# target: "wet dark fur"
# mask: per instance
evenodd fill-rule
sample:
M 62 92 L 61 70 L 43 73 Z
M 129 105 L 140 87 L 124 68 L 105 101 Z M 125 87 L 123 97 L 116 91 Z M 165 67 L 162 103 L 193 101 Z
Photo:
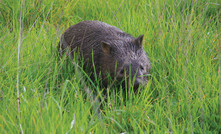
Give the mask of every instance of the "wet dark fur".
M 126 33 L 115 27 L 102 22 L 96 21 L 84 21 L 72 26 L 66 30 L 62 36 L 58 47 L 61 53 L 68 49 L 71 51 L 70 55 L 73 60 L 73 51 L 79 50 L 80 54 L 84 59 L 87 63 L 89 67 L 89 72 L 94 72 L 93 66 L 93 62 L 95 66 L 97 76 L 101 72 L 103 86 L 107 86 L 108 84 L 107 74 L 109 73 L 112 79 L 119 81 L 124 80 L 124 75 L 125 77 L 124 71 L 126 71 L 127 77 L 128 88 L 130 86 L 129 77 L 135 78 L 134 84 L 134 88 L 137 89 L 140 84 L 144 85 L 148 82 L 146 74 L 148 73 L 151 67 L 150 62 L 144 50 L 142 45 L 143 35 L 136 38 Z M 92 59 L 92 50 L 93 52 L 93 61 Z M 93 80 L 93 75 L 91 75 L 91 76 Z

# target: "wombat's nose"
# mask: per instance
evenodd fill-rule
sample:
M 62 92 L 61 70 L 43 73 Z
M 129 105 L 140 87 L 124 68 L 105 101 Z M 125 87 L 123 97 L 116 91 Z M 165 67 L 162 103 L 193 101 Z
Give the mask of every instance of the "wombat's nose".
M 134 84 L 134 89 L 137 90 L 141 82 L 140 83 L 140 79 L 136 78 L 138 79 L 135 79 Z

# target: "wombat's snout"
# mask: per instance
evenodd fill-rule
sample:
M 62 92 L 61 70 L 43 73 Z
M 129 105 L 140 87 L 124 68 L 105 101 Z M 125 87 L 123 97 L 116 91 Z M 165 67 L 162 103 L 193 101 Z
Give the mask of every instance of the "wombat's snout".
M 134 82 L 134 91 L 138 91 L 136 90 L 138 89 L 140 84 L 142 84 L 141 80 L 139 79 L 141 78 L 136 78 Z
M 138 71 L 133 70 L 135 71 L 132 70 L 130 74 L 127 70 L 126 75 L 127 78 L 125 79 L 125 78 L 124 75 L 120 75 L 118 76 L 118 80 L 123 80 L 124 82 L 123 81 L 122 85 L 125 89 L 126 84 L 125 86 L 125 80 L 126 80 L 127 84 L 127 90 L 132 89 L 133 89 L 135 93 L 136 93 L 140 85 L 141 86 L 145 86 L 147 84 L 148 80 L 145 80 L 145 78 L 143 76 L 142 70 L 141 72 L 139 69 L 135 69 Z M 132 86 L 134 87 L 131 87 Z
M 131 74 L 132 78 L 131 76 L 132 80 L 131 82 L 133 82 L 133 88 L 135 92 L 137 91 L 140 85 L 143 85 L 143 73 L 141 69 L 139 68 L 139 64 L 133 64 L 137 66 L 133 67 L 132 66 L 132 70 L 130 76 Z
M 123 66 L 120 66 L 118 70 L 117 80 L 123 82 L 122 85 L 125 89 L 130 90 L 128 89 L 133 89 L 135 93 L 136 93 L 140 86 L 142 87 L 146 85 L 148 81 L 147 78 L 146 76 L 145 78 L 146 71 L 141 63 L 140 63 L 135 60 L 130 60 L 130 63 L 123 63 Z M 120 65 L 121 62 L 120 61 L 118 65 Z

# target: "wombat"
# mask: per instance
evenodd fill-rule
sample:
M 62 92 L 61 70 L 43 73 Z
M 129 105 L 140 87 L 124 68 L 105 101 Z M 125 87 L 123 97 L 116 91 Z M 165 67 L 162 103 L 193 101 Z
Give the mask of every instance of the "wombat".
M 94 66 L 98 77 L 101 73 L 102 84 L 105 88 L 110 84 L 108 78 L 110 76 L 112 80 L 121 81 L 126 80 L 127 84 L 127 89 L 132 85 L 134 91 L 138 89 L 139 85 L 144 85 L 148 84 L 147 75 L 149 72 L 151 67 L 149 59 L 143 48 L 142 43 L 143 39 L 143 35 L 136 38 L 122 31 L 114 26 L 109 25 L 103 22 L 97 21 L 83 21 L 70 27 L 64 32 L 61 38 L 59 43 L 58 48 L 61 54 L 68 49 L 70 50 L 70 56 L 73 60 L 73 51 L 79 51 L 80 55 L 86 63 L 83 64 L 88 65 L 89 69 L 86 71 L 87 73 L 94 72 Z M 94 79 L 93 73 L 89 75 Z M 125 83 L 121 85 L 124 87 Z

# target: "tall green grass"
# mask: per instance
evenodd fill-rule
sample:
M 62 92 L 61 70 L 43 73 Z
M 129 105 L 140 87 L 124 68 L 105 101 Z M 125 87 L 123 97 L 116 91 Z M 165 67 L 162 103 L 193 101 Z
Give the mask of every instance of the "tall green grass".
M 68 1 L 26 0 L 22 3 L 18 0 L 2 0 L 0 3 L 0 51 L 0 133 L 121 133 L 130 132 L 137 133 L 221 133 L 220 89 L 220 29 L 221 3 L 217 0 L 174 0 L 141 0 L 137 1 L 127 0 L 120 1 L 116 0 L 80 0 Z M 84 89 L 88 88 L 82 81 L 82 74 L 66 60 L 58 60 L 56 56 L 56 47 L 59 41 L 61 34 L 70 26 L 84 20 L 99 20 L 118 27 L 126 32 L 138 37 L 139 35 L 144 34 L 144 47 L 150 59 L 152 66 L 150 82 L 140 94 L 125 97 L 123 91 L 118 89 L 101 89 L 94 84 L 98 91 L 106 90 L 110 90 L 108 95 L 110 99 L 105 99 L 101 101 L 101 118 L 98 118 L 94 110 L 89 96 L 85 93 Z M 18 85 L 19 84 L 20 111 L 18 111 L 17 90 L 17 73 L 19 77 Z M 19 66 L 17 66 L 19 33 L 21 36 L 21 44 L 19 58 Z M 22 14 L 19 14 L 22 6 Z M 98 93 L 97 98 L 101 99 Z

